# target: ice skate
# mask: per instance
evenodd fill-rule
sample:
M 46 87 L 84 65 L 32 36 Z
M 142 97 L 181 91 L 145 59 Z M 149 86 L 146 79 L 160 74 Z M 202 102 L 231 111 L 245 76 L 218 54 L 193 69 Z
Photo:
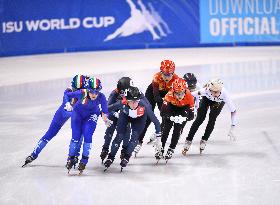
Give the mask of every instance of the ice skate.
M 80 162 L 78 166 L 79 174 L 80 176 L 82 174 L 86 166 L 86 164 L 85 164 L 81 162 Z
M 137 155 L 141 149 L 142 145 L 143 144 L 139 142 L 136 147 L 135 146 L 134 153 L 135 157 L 137 157 Z
M 121 173 L 122 171 L 125 166 L 126 167 L 129 161 L 128 160 L 124 158 L 121 162 L 120 164 L 121 166 Z
M 103 162 L 107 156 L 109 152 L 109 150 L 105 148 L 102 148 L 102 150 L 100 155 L 101 161 L 102 159 L 102 165 L 103 163 Z
M 186 140 L 185 143 L 183 150 L 182 149 L 182 153 L 185 157 L 186 155 L 186 154 L 190 147 L 192 143 L 192 141 L 190 141 Z
M 173 149 L 169 147 L 165 156 L 166 163 L 167 165 L 168 160 L 171 159 L 174 152 L 174 149 Z
M 25 159 L 25 163 L 21 166 L 24 167 L 28 164 L 35 160 L 31 155 L 29 156 Z
M 110 167 L 114 160 L 114 156 L 113 156 L 109 154 L 107 159 L 104 163 L 105 168 L 104 171 L 104 172 L 107 171 L 108 168 Z
M 76 169 L 76 165 L 79 161 L 78 156 L 75 156 L 74 159 L 74 163 L 73 161 L 74 165 L 73 164 L 74 169 Z
M 113 160 L 111 159 L 107 159 L 104 164 L 105 167 L 104 172 L 107 171 L 107 170 L 111 165 L 113 162 Z
M 68 159 L 66 165 L 66 169 L 68 169 L 68 174 L 69 174 L 71 169 L 73 168 L 74 164 L 74 159 Z
M 162 148 L 160 149 L 156 149 L 155 157 L 157 161 L 156 164 L 158 164 L 159 160 L 165 158 L 163 157 L 164 149 Z
M 120 158 L 121 160 L 124 159 L 126 151 L 127 150 L 123 149 L 121 151 Z
M 148 144 L 153 144 L 154 143 L 156 139 L 156 135 L 154 133 L 153 135 L 151 135 L 149 142 L 146 143 Z
M 200 154 L 202 154 L 202 153 L 205 148 L 206 144 L 207 141 L 205 140 L 201 140 L 200 143 Z
M 20 167 L 24 167 L 28 164 L 34 161 L 35 160 L 31 155 L 27 157 L 26 158 L 24 164 Z

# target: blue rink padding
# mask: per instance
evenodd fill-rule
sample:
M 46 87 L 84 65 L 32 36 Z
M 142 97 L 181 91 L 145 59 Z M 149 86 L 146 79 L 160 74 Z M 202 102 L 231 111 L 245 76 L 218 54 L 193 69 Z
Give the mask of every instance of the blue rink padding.
M 262 0 L 248 1 L 222 1 L 214 0 L 180 1 L 172 1 L 164 0 L 160 1 L 144 0 L 120 0 L 116 1 L 106 0 L 101 1 L 95 0 L 79 0 L 73 1 L 63 0 L 59 1 L 53 0 L 46 1 L 40 0 L 23 1 L 19 0 L 2 0 L 0 4 L 0 56 L 8 56 L 34 54 L 102 50 L 160 48 L 191 47 L 234 46 L 280 45 L 280 13 L 276 6 L 277 0 L 268 1 L 264 4 Z M 253 5 L 249 4 L 254 1 Z

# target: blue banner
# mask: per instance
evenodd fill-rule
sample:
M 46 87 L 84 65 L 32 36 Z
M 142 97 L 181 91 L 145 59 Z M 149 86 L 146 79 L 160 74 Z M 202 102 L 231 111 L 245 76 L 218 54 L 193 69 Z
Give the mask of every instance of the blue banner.
M 186 2 L 135 0 L 120 0 L 116 1 L 108 0 L 50 0 L 46 1 L 40 0 L 30 0 L 28 1 L 16 0 L 11 1 L 5 0 L 0 3 L 1 24 L 1 55 L 5 55 L 54 52 L 64 52 L 82 50 L 96 50 L 138 48 L 175 47 L 195 46 L 199 41 L 198 10 L 198 2 Z
M 229 42 L 227 43 L 240 42 L 280 42 L 280 0 L 200 0 L 200 25 L 201 43 L 222 43 Z
M 162 0 L 50 0 L 30 0 L 26 1 L 18 0 L 0 0 L 0 56 L 5 56 L 29 54 L 63 52 L 122 49 L 186 47 L 212 46 L 244 44 L 262 45 L 267 44 L 280 45 L 279 36 L 279 13 L 280 5 L 279 0 L 185 0 L 178 1 Z

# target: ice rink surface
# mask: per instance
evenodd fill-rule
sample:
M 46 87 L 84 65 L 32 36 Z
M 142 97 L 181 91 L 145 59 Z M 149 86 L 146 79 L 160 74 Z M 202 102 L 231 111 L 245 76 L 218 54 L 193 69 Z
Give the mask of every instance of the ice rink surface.
M 88 204 L 112 204 L 116 205 L 133 204 L 174 204 L 215 204 L 229 205 L 244 204 L 261 205 L 265 204 L 274 205 L 279 204 L 280 196 L 280 122 L 280 47 L 249 47 L 245 48 L 216 48 L 151 50 L 79 53 L 5 58 L 0 59 L 0 177 L 0 205 L 27 204 L 65 204 L 69 205 Z M 129 165 L 121 174 L 118 157 L 111 168 L 104 174 L 99 156 L 105 130 L 105 124 L 100 120 L 93 138 L 93 146 L 87 168 L 82 176 L 68 176 L 65 166 L 71 134 L 70 122 L 66 123 L 57 136 L 49 143 L 36 160 L 25 168 L 21 168 L 25 158 L 31 153 L 37 142 L 46 131 L 55 112 L 62 100 L 63 91 L 69 83 L 71 77 L 77 73 L 94 74 L 102 80 L 103 92 L 107 95 L 115 88 L 117 80 L 123 76 L 130 76 L 143 92 L 152 79 L 152 75 L 157 72 L 160 61 L 166 58 L 173 59 L 177 65 L 176 73 L 182 76 L 186 71 L 195 73 L 200 83 L 204 85 L 211 77 L 220 77 L 231 94 L 238 110 L 237 142 L 230 141 L 227 135 L 230 124 L 230 113 L 226 105 L 216 122 L 216 126 L 203 153 L 200 157 L 198 144 L 206 125 L 206 120 L 202 125 L 194 138 L 194 142 L 186 157 L 182 156 L 181 152 L 185 138 L 192 122 L 188 122 L 176 148 L 174 156 L 167 164 L 162 160 L 155 166 L 154 147 L 146 144 L 155 127 L 150 125 L 142 148 L 137 158 L 131 158 Z

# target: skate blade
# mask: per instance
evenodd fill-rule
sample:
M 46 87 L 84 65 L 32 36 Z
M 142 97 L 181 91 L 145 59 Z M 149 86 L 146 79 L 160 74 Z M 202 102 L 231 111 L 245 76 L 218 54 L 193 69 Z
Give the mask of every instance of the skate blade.
M 200 149 L 200 155 L 202 155 L 203 150 Z
M 134 157 L 137 158 L 137 154 L 139 154 L 135 152 Z
M 158 165 L 158 164 L 160 160 L 161 159 L 157 159 L 156 164 L 154 165 Z
M 23 168 L 29 163 L 26 163 L 22 165 L 22 169 Z
M 153 143 L 155 141 L 153 140 L 149 140 L 151 141 L 147 142 L 148 145 Z
M 123 172 L 123 167 L 121 167 L 121 171 L 119 172 Z
M 78 174 L 78 176 L 81 176 L 83 173 L 83 171 L 80 171 Z

